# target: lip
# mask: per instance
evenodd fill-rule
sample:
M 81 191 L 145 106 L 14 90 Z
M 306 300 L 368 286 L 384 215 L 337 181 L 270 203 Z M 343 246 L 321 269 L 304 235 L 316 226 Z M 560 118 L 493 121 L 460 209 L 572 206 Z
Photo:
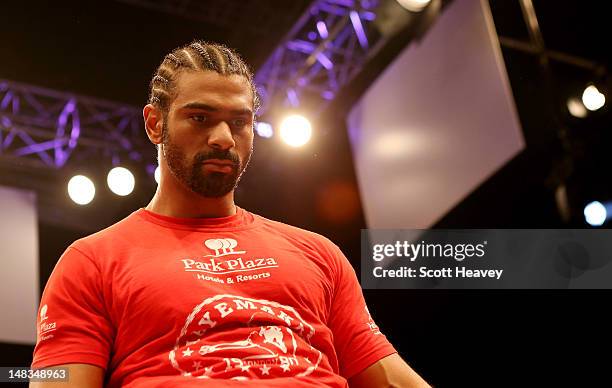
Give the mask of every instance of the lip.
M 209 159 L 205 161 L 204 160 L 203 164 L 209 164 L 221 166 L 233 166 L 234 164 L 232 161 L 228 160 L 213 159 Z
M 215 172 L 229 174 L 234 170 L 234 165 L 231 161 L 225 160 L 213 159 L 209 159 L 202 163 L 204 169 L 210 172 Z

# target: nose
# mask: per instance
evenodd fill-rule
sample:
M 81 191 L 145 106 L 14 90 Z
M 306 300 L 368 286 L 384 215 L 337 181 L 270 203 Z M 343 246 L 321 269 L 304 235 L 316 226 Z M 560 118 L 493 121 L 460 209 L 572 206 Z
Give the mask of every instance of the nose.
M 235 144 L 230 127 L 225 121 L 220 121 L 219 123 L 210 129 L 208 140 L 208 145 L 212 148 L 222 150 L 226 150 L 231 148 L 235 146 Z

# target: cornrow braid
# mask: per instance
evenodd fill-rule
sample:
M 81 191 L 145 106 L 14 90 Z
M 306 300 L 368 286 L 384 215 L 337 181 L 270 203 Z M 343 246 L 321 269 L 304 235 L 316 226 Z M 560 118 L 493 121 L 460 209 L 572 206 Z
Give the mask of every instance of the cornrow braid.
M 160 82 L 158 83 L 167 84 L 169 82 L 168 79 L 167 79 L 160 75 L 156 75 L 152 80 L 153 83 Z
M 236 66 L 236 62 L 234 57 L 231 53 L 227 47 L 224 47 L 221 49 L 227 59 L 228 71 L 231 72 L 236 72 L 238 71 L 238 67 Z
M 182 64 L 181 60 L 172 53 L 170 53 L 165 57 L 164 61 L 168 61 L 173 63 L 175 67 L 179 67 L 183 65 Z
M 215 63 L 216 63 L 218 68 L 222 74 L 226 74 L 228 73 L 226 63 L 227 62 L 221 50 L 217 47 L 211 47 L 211 50 L 214 55 L 215 59 Z
M 176 97 L 176 85 L 178 77 L 181 71 L 214 71 L 224 76 L 237 75 L 245 77 L 249 83 L 253 94 L 253 106 L 255 112 L 259 107 L 259 97 L 253 79 L 253 75 L 248 66 L 236 52 L 221 44 L 196 40 L 187 45 L 175 49 L 165 57 L 157 69 L 149 85 L 149 103 L 161 109 L 163 113 L 167 114 L 171 101 Z
M 209 68 L 210 69 L 215 69 L 215 71 L 219 71 L 216 65 L 212 60 L 209 53 L 208 52 L 200 43 L 195 42 L 190 45 L 190 47 L 196 50 L 200 56 L 204 61 L 205 67 Z

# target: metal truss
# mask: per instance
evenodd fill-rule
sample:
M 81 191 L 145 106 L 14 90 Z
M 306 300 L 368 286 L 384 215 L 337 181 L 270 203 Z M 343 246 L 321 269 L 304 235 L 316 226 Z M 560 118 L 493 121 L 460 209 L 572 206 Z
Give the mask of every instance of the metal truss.
M 152 149 L 143 133 L 141 112 L 139 108 L 125 105 L 0 79 L 0 162 L 16 161 L 21 165 L 59 169 L 70 161 L 85 163 L 95 160 L 112 160 L 115 164 L 126 159 L 143 162 L 143 151 Z M 376 25 L 377 12 L 395 1 L 391 0 L 314 0 L 256 74 L 255 81 L 262 98 L 260 114 L 264 120 L 274 115 L 273 109 L 296 108 L 316 117 L 336 95 L 342 87 L 352 80 L 389 39 L 389 34 L 382 32 L 380 24 Z M 182 9 L 187 9 L 194 2 L 182 1 Z M 146 0 L 122 0 L 127 2 L 146 3 Z M 147 172 L 151 173 L 151 166 L 147 166 Z
M 311 115 L 316 115 L 321 112 L 343 86 L 349 82 L 359 73 L 363 66 L 380 48 L 386 40 L 373 24 L 379 0 L 315 0 L 304 13 L 285 38 L 256 74 L 255 80 L 262 99 L 260 113 L 264 118 L 273 108 L 294 108 L 306 111 Z
M 57 169 L 64 167 L 70 159 L 83 162 L 100 161 L 100 157 L 117 163 L 128 158 L 135 161 L 142 161 L 144 147 L 152 148 L 143 136 L 142 111 L 134 107 L 73 94 L 51 90 L 15 82 L 0 79 L 0 162 L 16 162 L 20 165 Z

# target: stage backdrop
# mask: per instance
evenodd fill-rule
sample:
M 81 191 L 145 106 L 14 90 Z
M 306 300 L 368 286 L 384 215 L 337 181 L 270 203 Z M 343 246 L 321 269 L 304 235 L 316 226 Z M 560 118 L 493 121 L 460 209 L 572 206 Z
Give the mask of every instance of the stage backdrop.
M 38 271 L 39 265 L 36 199 L 34 192 L 0 186 L 0 259 L 2 267 L 0 274 L 0 328 L 0 342 L 20 344 L 34 344 L 36 340 L 36 317 L 39 300 L 39 278 Z
M 467 0 L 455 0 L 446 8 L 421 41 L 411 43 L 370 87 L 351 111 L 347 120 L 366 221 L 369 228 L 425 228 L 430 227 L 509 160 L 524 148 L 524 141 L 489 7 L 487 1 Z

